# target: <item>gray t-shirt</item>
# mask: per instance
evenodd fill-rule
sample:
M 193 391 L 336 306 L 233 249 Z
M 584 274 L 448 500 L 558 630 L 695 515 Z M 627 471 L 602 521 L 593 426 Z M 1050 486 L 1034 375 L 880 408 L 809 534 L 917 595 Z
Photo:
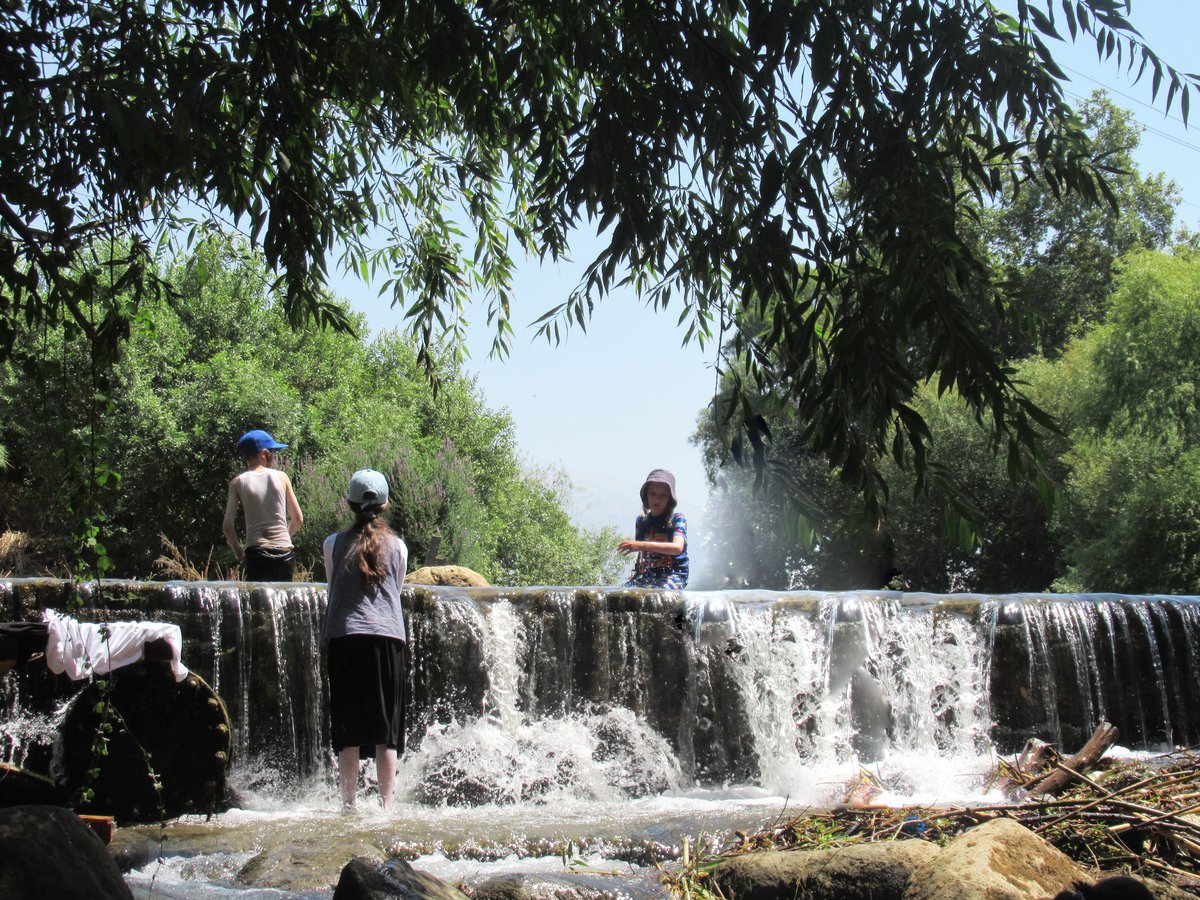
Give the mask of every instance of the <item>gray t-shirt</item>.
M 347 566 L 347 553 L 356 537 L 346 530 L 328 536 L 322 545 L 328 581 L 327 594 L 327 609 L 321 636 L 322 647 L 331 639 L 356 634 L 375 635 L 407 640 L 401 600 L 401 592 L 407 567 L 407 548 L 403 541 L 392 533 L 386 537 L 386 574 L 379 583 L 367 588 L 362 573 Z

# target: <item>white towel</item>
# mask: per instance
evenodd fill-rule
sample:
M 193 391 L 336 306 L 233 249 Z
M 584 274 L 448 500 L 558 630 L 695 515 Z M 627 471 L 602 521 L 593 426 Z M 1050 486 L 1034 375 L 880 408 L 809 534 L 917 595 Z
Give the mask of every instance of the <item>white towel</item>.
M 181 662 L 182 635 L 179 626 L 163 623 L 139 622 L 114 622 L 104 625 L 79 622 L 51 610 L 45 610 L 45 618 L 50 632 L 45 655 L 48 668 L 56 674 L 66 673 L 71 680 L 81 680 L 97 675 L 104 675 L 117 668 L 143 660 L 145 644 L 150 641 L 166 640 L 172 651 L 171 667 L 177 682 L 187 678 L 188 670 Z

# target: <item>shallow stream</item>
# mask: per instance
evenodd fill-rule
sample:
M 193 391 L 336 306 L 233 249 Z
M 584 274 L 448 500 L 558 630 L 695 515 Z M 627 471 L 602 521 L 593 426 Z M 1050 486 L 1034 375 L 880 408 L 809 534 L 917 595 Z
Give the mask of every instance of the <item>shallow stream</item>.
M 901 806 L 960 805 L 1001 800 L 991 778 L 998 755 L 1012 755 L 1032 736 L 1076 750 L 1102 720 L 1115 723 L 1127 752 L 1150 752 L 1200 740 L 1200 606 L 1195 597 L 771 592 L 666 593 L 605 588 L 409 588 L 412 705 L 409 750 L 402 759 L 396 807 L 386 816 L 374 805 L 372 765 L 364 765 L 359 815 L 344 815 L 336 800 L 318 631 L 324 607 L 324 586 L 120 582 L 93 596 L 90 614 L 178 623 L 185 637 L 184 661 L 224 698 L 234 727 L 229 810 L 211 818 L 183 817 L 164 826 L 120 827 L 113 849 L 139 865 L 127 878 L 137 897 L 328 898 L 344 864 L 354 856 L 398 857 L 448 881 L 476 886 L 497 875 L 518 873 L 570 887 L 586 896 L 658 896 L 658 869 L 690 846 L 851 799 Z M 9 679 L 0 688 L 6 762 L 30 758 L 54 731 L 64 697 L 49 703 L 33 682 Z M 63 588 L 50 582 L 0 582 L 15 621 L 56 605 Z
M 596 800 L 594 790 L 562 791 L 530 803 L 468 807 L 433 807 L 413 802 L 411 787 L 429 761 L 419 750 L 406 758 L 399 780 L 404 795 L 388 815 L 376 807 L 368 784 L 356 815 L 342 814 L 333 785 L 316 786 L 306 795 L 283 803 L 266 795 L 245 797 L 245 806 L 211 818 L 184 817 L 161 828 L 146 826 L 119 829 L 113 846 L 162 858 L 129 874 L 126 879 L 138 898 L 329 898 L 342 866 L 353 856 L 395 855 L 447 881 L 476 887 L 490 879 L 513 874 L 574 886 L 586 896 L 661 897 L 657 865 L 676 862 L 685 839 L 692 848 L 723 839 L 737 830 L 751 833 L 777 819 L 842 802 L 862 771 L 855 762 L 803 767 L 787 785 L 714 788 L 671 788 L 656 795 L 624 800 Z M 883 790 L 872 802 L 899 805 L 950 805 L 1000 801 L 1000 794 L 986 785 L 995 760 L 988 756 L 953 759 L 917 755 L 877 761 L 869 770 L 880 783 L 898 785 L 901 790 Z

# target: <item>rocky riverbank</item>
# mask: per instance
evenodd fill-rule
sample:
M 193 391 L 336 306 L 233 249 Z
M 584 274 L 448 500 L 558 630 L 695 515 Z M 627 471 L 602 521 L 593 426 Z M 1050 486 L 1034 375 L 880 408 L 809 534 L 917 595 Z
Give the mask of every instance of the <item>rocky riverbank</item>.
M 1073 862 L 1068 856 L 1013 819 L 997 818 L 964 833 L 944 847 L 919 839 L 903 839 L 815 851 L 764 851 L 749 853 L 719 864 L 708 873 L 707 880 L 718 895 L 739 900 L 779 900 L 802 897 L 811 900 L 1016 900 L 1061 896 L 1084 886 L 1100 881 L 1102 876 Z M 1195 896 L 1164 882 L 1148 883 L 1138 878 L 1124 877 L 1107 883 L 1121 892 L 1110 896 L 1128 900 L 1150 900 L 1155 897 L 1181 900 Z
M 468 895 L 476 900 L 608 900 L 619 897 L 679 896 L 724 897 L 730 900 L 868 900 L 1015 900 L 1060 896 L 1078 900 L 1091 894 L 1060 894 L 1115 874 L 1084 867 L 1013 818 L 997 816 L 963 832 L 943 846 L 901 829 L 889 840 L 820 850 L 766 849 L 740 853 L 699 866 L 690 856 L 664 866 L 654 881 L 564 869 L 555 874 L 491 874 L 485 880 L 452 884 L 413 868 L 365 832 L 338 844 L 300 848 L 293 838 L 288 851 L 283 842 L 256 846 L 237 876 L 246 891 L 276 890 L 283 896 L 332 897 L 336 900 L 460 900 Z M 21 806 L 0 810 L 0 896 L 11 898 L 53 897 L 57 900 L 127 900 L 133 896 L 121 871 L 145 865 L 165 849 L 137 829 L 121 830 L 109 847 L 73 813 L 56 806 Z M 1109 898 L 1184 900 L 1198 895 L 1187 879 L 1164 880 L 1140 876 L 1123 880 Z M 229 841 L 219 831 L 211 833 L 214 842 Z

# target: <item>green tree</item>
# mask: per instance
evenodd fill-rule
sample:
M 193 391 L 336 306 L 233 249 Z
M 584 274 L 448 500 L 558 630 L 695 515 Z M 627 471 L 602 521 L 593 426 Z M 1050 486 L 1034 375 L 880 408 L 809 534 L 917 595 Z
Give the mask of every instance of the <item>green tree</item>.
M 585 583 L 609 576 L 616 539 L 574 528 L 564 510 L 567 490 L 547 490 L 520 462 L 509 416 L 486 408 L 476 387 L 449 355 L 433 358 L 440 389 L 436 393 L 421 374 L 426 364 L 413 341 L 390 332 L 369 340 L 330 330 L 292 330 L 279 306 L 261 257 L 230 241 L 213 238 L 159 275 L 169 291 L 140 300 L 121 359 L 103 365 L 105 413 L 93 423 L 96 360 L 88 340 L 68 326 L 37 325 L 20 344 L 30 352 L 17 354 L 1 369 L 0 402 L 5 429 L 0 442 L 13 449 L 12 467 L 0 473 L 0 513 L 6 526 L 52 540 L 46 559 L 70 556 L 61 538 L 77 533 L 81 514 L 75 479 L 62 477 L 68 462 L 87 472 L 95 462 L 80 458 L 93 428 L 103 440 L 104 461 L 123 476 L 104 487 L 105 545 L 122 575 L 149 575 L 164 537 L 199 568 L 208 560 L 230 563 L 219 529 L 228 481 L 240 465 L 232 444 L 250 427 L 265 427 L 286 440 L 294 482 L 307 520 L 296 541 L 302 565 L 319 577 L 322 539 L 350 520 L 342 497 L 351 471 L 368 466 L 386 471 L 393 489 L 393 523 L 409 543 L 414 564 L 423 560 L 435 536 L 441 541 L 439 554 L 501 582 L 511 574 L 544 582 L 568 574 Z M 560 544 L 575 567 L 547 559 L 543 545 Z
M 1173 256 L 1145 252 L 1124 260 L 1107 321 L 1071 347 L 1064 359 L 1064 420 L 1069 426 L 1073 446 L 1065 458 L 1073 468 L 1067 482 L 1061 528 L 1073 568 L 1059 584 L 1063 589 L 1124 591 L 1134 593 L 1200 593 L 1200 410 L 1197 395 L 1200 360 L 1200 256 L 1193 252 Z
M 573 486 L 565 473 L 554 468 L 523 472 L 521 477 L 500 486 L 489 510 L 490 527 L 485 536 L 485 556 L 494 563 L 495 572 L 490 576 L 492 583 L 514 585 L 581 585 L 614 583 L 625 569 L 625 561 L 614 551 L 623 536 L 612 526 L 592 531 L 578 529 L 571 524 L 568 512 Z
M 988 323 L 988 339 L 1006 359 L 1018 359 L 1037 353 L 1053 356 L 1062 351 L 1069 340 L 1103 319 L 1118 258 L 1139 249 L 1163 249 L 1171 243 L 1179 197 L 1178 187 L 1162 173 L 1142 175 L 1133 157 L 1141 136 L 1128 111 L 1116 107 L 1101 91 L 1079 106 L 1079 114 L 1097 156 L 1114 172 L 1108 182 L 1117 202 L 1116 208 L 1086 203 L 1079 195 L 1063 194 L 1040 177 L 1026 182 L 1019 191 L 1006 189 L 1000 199 L 980 211 L 975 239 L 981 244 L 1003 290 L 1005 318 L 1001 319 L 994 304 L 981 304 L 979 313 Z
M 702 447 L 707 474 L 713 486 L 706 518 L 714 543 L 703 551 L 709 562 L 700 572 L 710 583 L 697 583 L 697 588 L 750 587 L 765 589 L 812 589 L 835 590 L 883 586 L 893 577 L 890 536 L 864 514 L 859 496 L 839 479 L 824 459 L 806 450 L 801 428 L 793 421 L 776 421 L 772 431 L 766 474 L 761 480 L 751 467 L 731 464 L 728 450 L 717 436 L 720 429 L 711 409 L 702 414 L 693 442 Z
M 845 589 L 890 587 L 932 592 L 965 591 L 999 592 L 1047 589 L 1064 568 L 1057 536 L 1051 530 L 1051 506 L 1032 484 L 1013 478 L 968 406 L 951 393 L 938 398 L 934 384 L 924 384 L 914 403 L 935 436 L 927 465 L 942 475 L 928 490 L 917 490 L 913 473 L 888 460 L 881 467 L 890 494 L 888 522 L 882 528 L 865 517 L 859 501 L 821 459 L 805 453 L 801 431 L 792 423 L 773 429 L 766 484 L 756 491 L 753 471 L 733 465 L 714 473 L 717 487 L 710 512 L 731 580 L 765 588 Z M 1043 400 L 1044 361 L 1024 364 L 1018 371 L 1034 397 Z M 1066 473 L 1059 459 L 1064 442 L 1058 437 L 1049 443 L 1046 461 L 1055 480 Z M 709 451 L 721 445 L 711 440 L 704 444 Z
M 907 589 L 939 592 L 958 591 L 993 593 L 1048 590 L 1065 566 L 1060 542 L 1052 527 L 1057 493 L 1050 493 L 1050 484 L 1061 485 L 1067 469 L 1060 458 L 1068 445 L 1061 435 L 1054 436 L 1045 444 L 1045 483 L 1041 491 L 1028 481 L 1014 478 L 1008 460 L 997 454 L 986 430 L 980 428 L 971 410 L 951 393 L 938 397 L 932 385 L 925 385 L 918 402 L 935 438 L 928 465 L 946 473 L 928 493 L 916 491 L 912 474 L 892 465 L 886 471 L 892 499 L 888 527 L 892 536 L 896 582 Z M 1054 409 L 1055 396 L 1047 386 L 1054 366 L 1036 358 L 1018 365 L 1017 374 L 1033 398 L 1046 408 Z
M 587 221 L 608 238 L 574 295 L 547 315 L 547 335 L 584 320 L 609 287 L 628 281 L 661 307 L 673 304 L 699 340 L 774 303 L 773 328 L 734 341 L 752 382 L 776 376 L 786 385 L 812 451 L 825 456 L 878 507 L 878 456 L 893 445 L 922 467 L 928 432 L 911 402 L 918 383 L 935 376 L 946 381 L 1020 453 L 1033 453 L 1036 412 L 978 332 L 967 299 L 983 287 L 987 274 L 960 232 L 958 212 L 968 196 L 997 197 L 1005 184 L 1040 175 L 1056 191 L 1111 197 L 1045 41 L 1066 32 L 1143 73 L 1186 113 L 1194 79 L 1164 66 L 1125 19 L 1121 0 L 1021 0 L 1015 19 L 987 3 L 929 0 L 692 3 L 615 0 L 545 4 L 541 0 L 261 3 L 238 0 L 96 3 L 19 0 L 0 9 L 4 54 L 0 125 L 0 345 L 11 349 L 23 321 L 69 319 L 107 354 L 129 333 L 136 305 L 121 301 L 129 289 L 155 285 L 154 248 L 190 215 L 239 223 L 260 244 L 281 285 L 288 320 L 351 324 L 322 289 L 332 253 L 352 271 L 382 273 L 420 340 L 423 363 L 442 329 L 460 338 L 467 304 L 479 295 L 505 352 L 514 252 L 561 257 L 572 229 Z M 129 239 L 107 278 L 82 277 L 81 257 L 100 237 Z M 751 409 L 740 422 L 753 442 L 763 435 L 762 419 Z
M 754 491 L 755 477 L 724 471 L 725 492 L 717 508 L 731 534 L 740 535 L 745 548 L 734 568 L 766 587 L 801 578 L 808 587 L 879 586 L 894 576 L 912 589 L 1038 590 L 1047 588 L 1065 566 L 1060 543 L 1051 531 L 1046 490 L 1065 475 L 1063 439 L 1048 433 L 1040 461 L 1041 491 L 1027 482 L 1010 483 L 1010 475 L 1026 466 L 1011 450 L 944 378 L 919 382 L 909 405 L 932 436 L 923 467 L 916 473 L 879 452 L 879 483 L 889 499 L 888 523 L 883 534 L 855 508 L 814 449 L 806 423 L 789 409 L 789 386 L 770 396 L 780 409 L 772 419 L 771 442 L 759 447 L 772 479 L 766 491 Z M 1118 257 L 1130 249 L 1163 247 L 1170 241 L 1178 199 L 1175 187 L 1161 175 L 1143 176 L 1131 156 L 1140 138 L 1126 114 L 1098 95 L 1080 106 L 1080 116 L 1096 150 L 1118 170 L 1108 181 L 1120 207 L 1091 206 L 1069 196 L 1056 199 L 1055 186 L 1035 177 L 1017 192 L 1006 189 L 994 204 L 968 203 L 962 219 L 964 237 L 996 271 L 995 286 L 974 296 L 983 336 L 1003 355 L 1061 351 L 1071 334 L 1104 318 Z M 1028 361 L 1011 364 L 1010 377 L 1045 409 L 1063 415 L 1053 368 Z M 713 472 L 732 456 L 724 448 L 720 414 L 706 417 L 697 435 Z M 1032 332 L 1015 326 L 1034 318 L 1042 325 Z M 714 406 L 726 411 L 728 391 Z M 815 530 L 807 535 L 798 514 Z M 741 330 L 764 329 L 761 322 Z

